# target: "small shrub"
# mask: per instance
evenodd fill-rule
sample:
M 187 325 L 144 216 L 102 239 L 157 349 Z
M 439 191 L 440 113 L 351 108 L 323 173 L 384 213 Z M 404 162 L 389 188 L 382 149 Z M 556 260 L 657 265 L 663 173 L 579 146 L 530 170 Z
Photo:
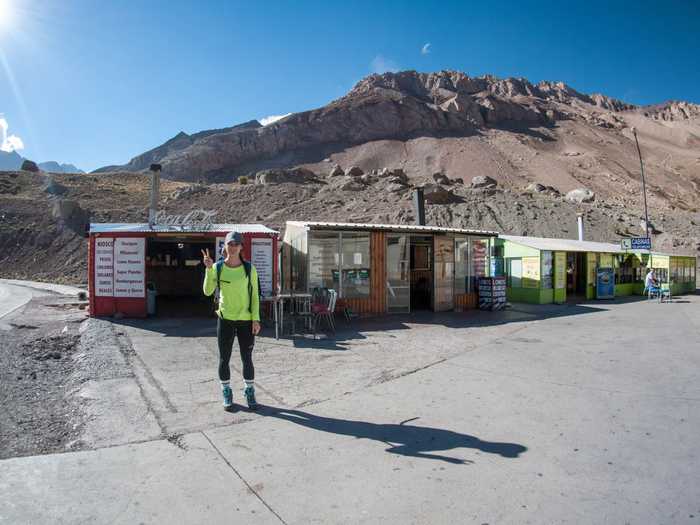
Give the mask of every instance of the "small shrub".
M 239 184 L 244 185 L 248 184 L 249 181 L 247 176 L 241 176 L 238 178 Z

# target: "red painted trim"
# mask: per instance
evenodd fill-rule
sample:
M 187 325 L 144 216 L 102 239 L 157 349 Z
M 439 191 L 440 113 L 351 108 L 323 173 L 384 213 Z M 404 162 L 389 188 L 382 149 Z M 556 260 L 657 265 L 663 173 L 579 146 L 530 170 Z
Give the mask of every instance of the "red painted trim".
M 99 233 L 90 233 L 88 241 L 88 279 L 90 316 L 111 316 L 118 312 L 122 313 L 126 317 L 147 317 L 147 293 L 145 292 L 143 298 L 133 298 L 99 297 L 95 295 L 95 242 L 98 237 L 105 237 L 114 239 L 121 238 L 145 238 L 145 253 L 147 253 L 149 240 L 159 239 L 155 232 L 101 232 Z M 244 245 L 243 255 L 247 260 L 251 260 L 251 239 L 256 238 L 272 238 L 273 273 L 273 291 L 276 291 L 279 280 L 279 267 L 278 252 L 279 238 L 278 234 L 262 232 L 243 233 Z M 228 232 L 181 232 L 185 235 L 209 239 L 215 242 L 217 237 L 223 237 Z M 149 281 L 149 270 L 144 258 L 144 272 L 145 284 Z

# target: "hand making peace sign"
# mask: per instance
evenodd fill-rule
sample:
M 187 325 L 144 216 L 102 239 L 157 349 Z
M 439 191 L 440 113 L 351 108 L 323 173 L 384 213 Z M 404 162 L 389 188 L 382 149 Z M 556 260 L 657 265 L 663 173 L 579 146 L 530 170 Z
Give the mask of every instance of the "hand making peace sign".
M 212 258 L 210 257 L 208 248 L 207 250 L 201 250 L 201 251 L 203 258 L 203 262 L 207 269 L 212 267 L 214 263 Z

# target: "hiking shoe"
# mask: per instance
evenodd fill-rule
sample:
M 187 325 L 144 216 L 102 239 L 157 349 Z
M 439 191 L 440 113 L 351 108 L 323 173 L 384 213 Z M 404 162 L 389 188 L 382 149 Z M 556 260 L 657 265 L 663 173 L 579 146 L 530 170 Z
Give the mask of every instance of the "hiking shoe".
M 250 410 L 257 410 L 258 406 L 255 396 L 255 391 L 254 387 L 246 387 L 244 391 L 244 395 L 245 395 L 248 406 Z
M 233 395 L 232 390 L 229 386 L 222 388 L 223 398 L 223 406 L 225 410 L 230 410 L 233 406 Z

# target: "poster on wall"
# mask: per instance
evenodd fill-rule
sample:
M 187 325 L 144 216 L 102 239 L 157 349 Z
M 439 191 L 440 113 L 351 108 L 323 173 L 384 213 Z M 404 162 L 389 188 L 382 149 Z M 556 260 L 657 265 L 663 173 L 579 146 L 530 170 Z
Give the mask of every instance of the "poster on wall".
M 540 261 L 539 257 L 522 257 L 522 286 L 528 288 L 539 288 L 540 272 Z
M 95 296 L 104 297 L 109 297 L 113 296 L 114 290 L 114 263 L 114 238 L 109 238 L 97 237 L 95 241 L 94 270 Z
M 557 252 L 555 255 L 555 289 L 562 289 L 566 287 L 566 253 L 562 252 Z
M 257 271 L 260 282 L 261 292 L 263 296 L 271 296 L 273 293 L 273 241 L 269 238 L 253 238 L 251 245 L 251 262 Z
M 613 268 L 598 268 L 596 274 L 596 299 L 610 299 L 614 298 L 614 272 Z
M 145 238 L 116 238 L 114 242 L 114 296 L 127 298 L 141 298 L 145 297 Z
M 216 237 L 216 246 L 215 251 L 216 255 L 211 257 L 215 260 L 213 261 L 218 261 L 219 258 L 223 257 L 223 249 L 224 245 L 225 237 Z
M 553 255 L 551 251 L 541 251 L 542 261 L 542 289 L 552 289 L 553 260 Z

